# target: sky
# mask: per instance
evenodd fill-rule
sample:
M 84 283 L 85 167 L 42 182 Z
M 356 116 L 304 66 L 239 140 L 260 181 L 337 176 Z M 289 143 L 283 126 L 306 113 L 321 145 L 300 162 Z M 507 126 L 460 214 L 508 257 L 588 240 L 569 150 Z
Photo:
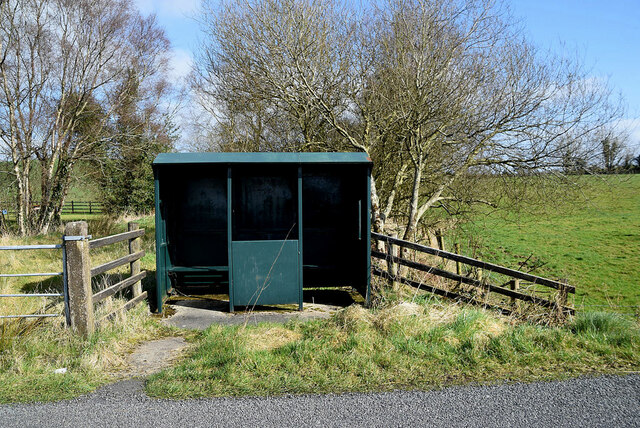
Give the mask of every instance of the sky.
M 621 124 L 629 128 L 629 143 L 635 151 L 636 155 L 640 154 L 640 0 L 512 0 L 508 2 L 514 15 L 519 18 L 530 40 L 539 47 L 568 52 L 577 52 L 583 59 L 586 66 L 590 68 L 595 77 L 607 80 L 615 92 L 621 93 L 626 102 L 627 112 Z
M 506 0 L 515 18 L 519 20 L 531 42 L 541 48 L 580 56 L 594 77 L 608 81 L 615 92 L 623 95 L 627 109 L 625 116 L 618 125 L 627 129 L 629 133 L 629 146 L 636 155 L 640 154 L 640 0 Z M 193 63 L 193 53 L 198 43 L 199 27 L 196 20 L 200 0 L 134 0 L 143 15 L 156 14 L 159 24 L 164 27 L 173 47 L 172 74 L 175 79 L 183 78 L 189 71 Z

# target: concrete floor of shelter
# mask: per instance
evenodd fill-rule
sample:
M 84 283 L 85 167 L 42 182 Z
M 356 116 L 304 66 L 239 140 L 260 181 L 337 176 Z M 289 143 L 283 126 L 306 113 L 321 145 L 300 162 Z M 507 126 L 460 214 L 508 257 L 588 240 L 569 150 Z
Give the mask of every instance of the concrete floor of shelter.
M 297 304 L 247 307 L 236 307 L 233 313 L 229 313 L 229 302 L 227 294 L 195 294 L 185 290 L 178 292 L 165 303 L 167 312 L 173 313 L 162 321 L 168 324 L 180 328 L 203 330 L 213 324 L 233 325 L 248 324 L 257 324 L 261 322 L 283 323 L 293 319 L 303 321 L 307 320 L 328 318 L 337 311 L 354 303 L 364 304 L 363 298 L 356 292 L 347 287 L 341 288 L 325 288 L 305 289 L 303 293 L 303 310 L 299 312 Z M 212 290 L 216 293 L 221 290 Z

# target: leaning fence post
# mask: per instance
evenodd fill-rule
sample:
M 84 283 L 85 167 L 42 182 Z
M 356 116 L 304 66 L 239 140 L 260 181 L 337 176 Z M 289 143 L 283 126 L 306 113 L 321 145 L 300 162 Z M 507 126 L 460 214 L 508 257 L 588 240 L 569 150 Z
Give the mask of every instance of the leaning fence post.
M 568 294 L 566 286 L 568 283 L 567 279 L 560 279 L 559 281 L 561 285 L 556 296 L 555 306 L 556 306 L 557 319 L 560 321 L 564 321 L 565 317 L 565 307 L 567 306 Z
M 65 234 L 64 238 L 65 244 L 67 275 L 71 324 L 73 328 L 83 335 L 92 334 L 95 328 L 94 321 L 93 298 L 91 284 L 91 269 L 89 253 L 88 226 L 85 221 L 66 223 L 65 228 Z
M 486 305 L 489 295 L 489 288 L 486 281 L 483 276 L 483 269 L 481 268 L 477 268 L 476 272 L 477 280 L 481 285 L 480 286 L 480 290 L 481 298 Z
M 389 286 L 395 289 L 397 285 L 396 278 L 398 274 L 398 266 L 395 261 L 398 256 L 398 246 L 393 244 L 389 241 L 386 241 L 387 245 L 387 268 L 389 276 Z M 395 233 L 390 236 L 393 238 L 397 238 L 398 235 Z
M 141 248 L 141 237 L 137 237 L 129 240 L 129 254 L 133 254 L 139 252 Z M 140 258 L 130 263 L 130 275 L 133 276 L 139 274 L 141 269 L 141 265 Z M 137 281 L 132 287 L 134 297 L 139 296 L 142 292 L 141 281 Z M 135 222 L 128 222 L 128 230 L 130 231 L 139 230 L 139 224 Z

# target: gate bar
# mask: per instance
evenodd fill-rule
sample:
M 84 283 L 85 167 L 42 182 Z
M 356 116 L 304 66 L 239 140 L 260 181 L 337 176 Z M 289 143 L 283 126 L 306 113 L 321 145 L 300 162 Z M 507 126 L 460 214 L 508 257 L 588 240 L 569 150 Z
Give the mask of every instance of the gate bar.
M 0 316 L 0 319 L 15 318 L 35 318 L 54 317 L 58 317 L 62 315 L 60 314 L 31 314 L 29 315 L 6 315 Z
M 43 276 L 59 276 L 63 275 L 63 272 L 46 272 L 44 273 L 34 273 L 12 274 L 0 274 L 0 278 L 3 277 L 22 277 Z
M 41 245 L 29 245 L 7 246 L 0 246 L 0 250 L 23 250 L 46 249 L 58 249 L 62 248 L 62 244 L 45 244 Z
M 62 297 L 65 295 L 62 293 L 28 293 L 24 294 L 0 294 L 0 297 Z

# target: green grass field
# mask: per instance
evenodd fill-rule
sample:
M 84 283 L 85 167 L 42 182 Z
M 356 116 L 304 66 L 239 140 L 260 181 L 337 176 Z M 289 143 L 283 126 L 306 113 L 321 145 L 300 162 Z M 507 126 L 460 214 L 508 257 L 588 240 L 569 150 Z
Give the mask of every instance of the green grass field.
M 477 216 L 463 227 L 463 237 L 452 238 L 468 243 L 470 238 L 479 243 L 478 255 L 484 260 L 516 268 L 526 260 L 528 266 L 539 265 L 533 272 L 538 275 L 551 278 L 567 278 L 571 284 L 577 287 L 575 303 L 579 309 L 592 310 L 613 310 L 617 312 L 637 314 L 640 308 L 640 175 L 623 175 L 619 176 L 580 178 L 589 181 L 582 198 L 571 204 L 561 201 L 543 211 L 511 216 Z M 470 253 L 469 248 L 462 244 L 462 252 Z

